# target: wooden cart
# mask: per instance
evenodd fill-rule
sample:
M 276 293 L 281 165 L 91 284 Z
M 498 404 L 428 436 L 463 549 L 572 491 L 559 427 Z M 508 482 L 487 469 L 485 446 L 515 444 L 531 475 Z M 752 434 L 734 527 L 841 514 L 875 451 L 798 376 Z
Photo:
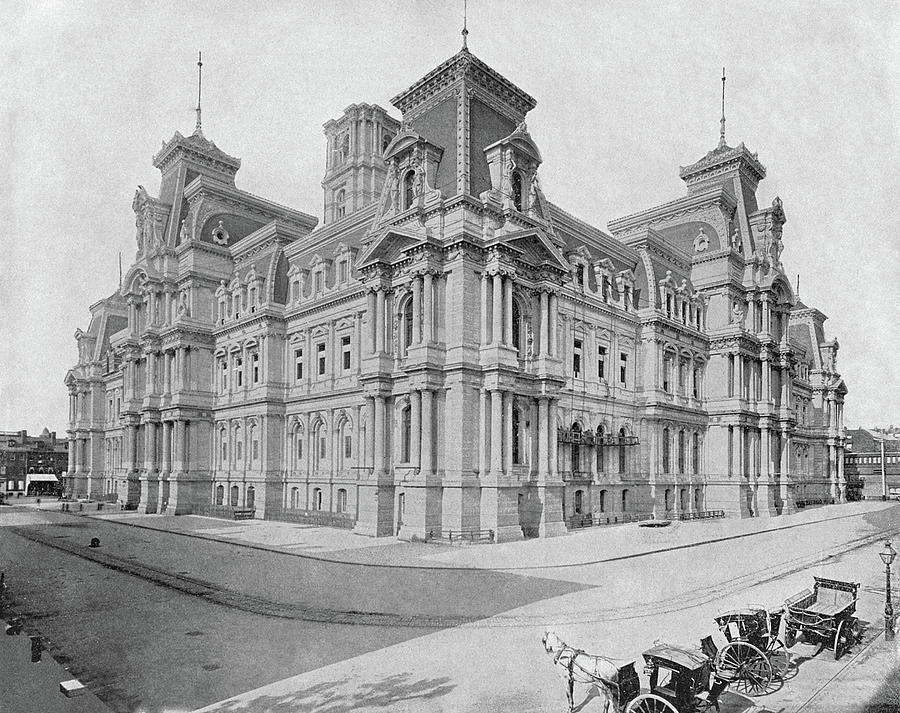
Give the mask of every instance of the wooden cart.
M 819 643 L 822 648 L 831 645 L 835 660 L 839 659 L 847 648 L 861 640 L 858 619 L 854 616 L 859 584 L 850 582 L 814 577 L 815 583 L 812 590 L 806 589 L 788 598 L 785 602 L 784 627 L 784 643 L 790 649 L 800 638 L 809 643 Z

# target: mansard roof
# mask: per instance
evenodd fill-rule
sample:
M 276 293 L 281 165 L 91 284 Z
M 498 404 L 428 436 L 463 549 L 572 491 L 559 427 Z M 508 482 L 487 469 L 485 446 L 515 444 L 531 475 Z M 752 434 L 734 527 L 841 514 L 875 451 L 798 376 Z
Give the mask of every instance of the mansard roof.
M 226 174 L 233 175 L 240 168 L 241 160 L 227 154 L 216 146 L 215 143 L 205 138 L 201 132 L 197 131 L 186 137 L 176 131 L 172 139 L 168 142 L 164 142 L 160 150 L 153 158 L 153 166 L 161 170 L 179 153 L 198 163 L 211 166 Z
M 475 56 L 464 46 L 459 52 L 441 64 L 411 86 L 393 98 L 390 102 L 404 113 L 418 106 L 455 83 L 464 79 L 482 88 L 503 102 L 520 118 L 536 106 L 536 100 Z
M 766 169 L 759 161 L 756 153 L 751 153 L 742 142 L 737 147 L 731 147 L 723 142 L 699 160 L 688 166 L 682 166 L 679 170 L 679 176 L 689 184 L 737 166 L 742 164 L 758 182 L 766 176 Z

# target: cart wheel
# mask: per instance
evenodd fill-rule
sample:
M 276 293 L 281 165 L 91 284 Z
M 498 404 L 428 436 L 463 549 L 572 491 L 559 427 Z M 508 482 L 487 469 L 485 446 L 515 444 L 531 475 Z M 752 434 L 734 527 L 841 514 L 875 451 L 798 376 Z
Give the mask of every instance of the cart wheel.
M 624 713 L 680 713 L 673 705 L 663 698 L 653 694 L 648 693 L 639 695 L 628 704 Z
M 733 685 L 737 691 L 751 695 L 762 695 L 766 693 L 772 680 L 773 670 L 771 665 L 763 652 L 752 644 L 738 641 L 730 643 L 721 649 L 716 656 L 715 663 L 716 673 L 719 677 Z
M 847 648 L 858 641 L 859 634 L 858 634 L 855 620 L 845 620 L 840 621 L 835 635 L 833 647 L 835 660 L 839 660 Z
M 776 638 L 772 638 L 766 652 L 772 669 L 773 680 L 784 680 L 790 667 L 791 654 L 787 649 L 786 645 Z

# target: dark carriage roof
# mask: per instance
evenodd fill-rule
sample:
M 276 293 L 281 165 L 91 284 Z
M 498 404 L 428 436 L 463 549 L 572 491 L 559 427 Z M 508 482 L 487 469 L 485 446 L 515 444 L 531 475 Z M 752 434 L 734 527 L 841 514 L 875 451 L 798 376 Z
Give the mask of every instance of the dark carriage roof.
M 678 646 L 660 642 L 642 653 L 645 659 L 655 658 L 661 663 L 667 663 L 686 670 L 693 671 L 701 668 L 709 662 L 708 658 L 699 648 Z

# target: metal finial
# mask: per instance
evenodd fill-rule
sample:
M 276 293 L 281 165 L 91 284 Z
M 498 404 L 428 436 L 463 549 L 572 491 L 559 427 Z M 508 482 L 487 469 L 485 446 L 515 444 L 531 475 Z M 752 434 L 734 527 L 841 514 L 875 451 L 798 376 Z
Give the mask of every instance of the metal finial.
M 467 49 L 467 38 L 468 34 L 467 25 L 467 0 L 464 0 L 464 18 L 462 33 L 461 31 L 463 41 L 462 45 L 463 49 Z
M 202 52 L 198 52 L 198 60 L 197 64 L 198 68 L 198 101 L 196 111 L 197 118 L 196 119 L 195 134 L 202 135 L 201 106 L 202 78 Z
M 725 67 L 723 67 L 722 76 L 722 111 L 720 123 L 720 133 L 719 148 L 722 148 L 726 146 L 725 131 L 725 86 L 726 80 Z
M 796 295 L 799 300 L 800 294 L 800 275 L 798 272 L 797 276 L 796 289 Z

